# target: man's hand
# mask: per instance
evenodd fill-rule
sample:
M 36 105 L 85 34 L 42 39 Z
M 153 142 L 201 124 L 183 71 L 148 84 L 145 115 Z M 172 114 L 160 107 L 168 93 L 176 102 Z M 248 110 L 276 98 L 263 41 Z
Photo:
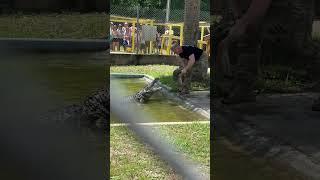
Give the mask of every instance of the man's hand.
M 184 77 L 186 75 L 187 71 L 185 68 L 181 71 L 181 76 Z

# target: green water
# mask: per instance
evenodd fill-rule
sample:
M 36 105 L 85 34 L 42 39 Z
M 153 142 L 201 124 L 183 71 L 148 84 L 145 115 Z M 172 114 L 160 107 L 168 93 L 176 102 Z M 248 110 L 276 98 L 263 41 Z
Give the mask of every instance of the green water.
M 160 93 L 157 93 L 152 96 L 148 102 L 139 106 L 142 110 L 150 115 L 154 118 L 155 122 L 185 122 L 207 120 L 193 112 L 188 111 L 172 101 L 166 98 Z M 142 79 L 136 78 L 132 78 L 128 79 L 111 79 L 111 87 L 114 81 L 116 81 L 126 89 L 126 95 L 130 95 L 134 94 L 143 88 L 146 84 L 145 80 L 141 78 Z M 111 114 L 111 122 L 119 122 L 115 117 Z
M 98 58 L 94 52 L 90 54 L 41 54 L 24 56 L 25 62 L 25 68 L 40 86 L 47 89 L 50 97 L 61 99 L 62 104 L 80 103 L 83 99 L 94 91 L 105 86 L 109 77 L 107 76 L 109 69 L 106 65 L 106 59 Z

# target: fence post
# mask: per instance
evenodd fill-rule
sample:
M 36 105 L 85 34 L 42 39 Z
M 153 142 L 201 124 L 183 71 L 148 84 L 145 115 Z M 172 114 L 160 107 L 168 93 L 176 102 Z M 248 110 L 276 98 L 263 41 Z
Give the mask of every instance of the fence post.
M 201 33 L 200 42 L 199 46 L 201 46 L 198 48 L 202 49 L 203 47 L 203 42 L 204 30 L 204 26 L 200 26 L 201 28 Z
M 180 46 L 184 45 L 183 44 L 183 37 L 184 39 L 183 32 L 184 26 L 183 23 L 180 27 Z
M 137 48 L 136 53 L 138 54 L 139 53 L 140 45 L 140 39 L 139 41 L 140 34 L 139 36 L 140 31 L 138 30 L 140 30 L 139 15 L 139 3 L 137 6 L 137 46 L 136 50 Z
M 164 22 L 168 23 L 169 22 L 170 12 L 170 6 L 171 0 L 167 0 L 166 14 L 166 21 Z
M 135 31 L 136 33 L 135 26 L 136 28 L 135 23 L 133 23 L 132 26 L 132 33 L 131 31 L 132 35 L 132 43 L 131 41 L 132 45 L 131 43 L 132 47 L 132 51 L 134 54 L 135 46 Z
M 168 39 L 168 43 L 166 51 L 167 51 L 167 55 L 170 55 L 170 51 L 172 40 L 173 33 L 172 35 L 171 33 L 172 29 L 172 25 L 170 23 L 169 25 L 169 30 Z

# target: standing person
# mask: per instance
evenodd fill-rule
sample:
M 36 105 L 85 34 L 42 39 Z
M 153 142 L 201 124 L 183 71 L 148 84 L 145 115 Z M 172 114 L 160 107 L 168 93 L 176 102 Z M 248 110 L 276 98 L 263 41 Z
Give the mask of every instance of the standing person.
M 146 43 L 145 38 L 142 32 L 142 30 L 140 27 L 138 31 L 139 35 L 139 39 L 140 47 L 139 48 L 141 53 L 144 54 L 146 53 Z
M 123 42 L 125 49 L 126 52 L 126 47 L 130 46 L 131 40 L 131 29 L 126 21 L 124 24 L 123 30 L 124 34 L 124 39 L 123 37 L 124 44 Z
M 157 31 L 156 37 L 156 41 L 155 45 L 157 53 L 160 54 L 161 46 L 161 34 L 158 32 Z
M 165 26 L 165 32 L 164 33 L 165 37 L 163 38 L 165 38 L 164 43 L 164 49 L 166 49 L 169 45 L 169 36 L 174 34 L 173 30 L 170 30 L 169 26 Z
M 112 31 L 113 40 L 112 41 L 112 50 L 115 51 L 116 51 L 116 47 L 119 52 L 120 42 L 120 36 L 121 36 L 119 31 L 118 30 L 117 26 L 115 25 L 114 24 Z
M 121 50 L 120 48 L 122 45 L 123 49 L 125 49 L 124 40 L 124 30 L 122 25 L 121 22 L 118 26 L 119 38 L 119 52 Z
M 202 81 L 208 80 L 208 74 L 207 76 L 208 68 L 208 57 L 206 53 L 202 50 L 196 47 L 192 46 L 181 46 L 177 43 L 174 43 L 171 48 L 172 51 L 176 54 L 180 56 L 181 60 L 181 66 L 177 69 L 174 72 L 174 76 L 178 82 L 179 87 L 178 87 L 180 95 L 185 95 L 190 93 L 191 85 L 191 80 Z

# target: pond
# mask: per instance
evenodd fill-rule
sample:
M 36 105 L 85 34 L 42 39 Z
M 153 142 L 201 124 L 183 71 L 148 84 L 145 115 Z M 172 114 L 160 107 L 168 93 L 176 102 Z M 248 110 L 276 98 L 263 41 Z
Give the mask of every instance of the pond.
M 11 172 L 1 171 L 0 176 L 5 175 L 11 178 L 0 178 L 1 179 L 12 179 L 14 173 L 19 175 L 20 171 L 14 171 L 22 166 L 32 170 L 37 169 L 36 175 L 40 171 L 45 171 L 47 167 L 37 155 L 42 154 L 40 157 L 48 156 L 45 162 L 54 164 L 58 161 L 60 161 L 58 169 L 70 169 L 74 168 L 87 170 L 75 174 L 79 175 L 91 175 L 92 179 L 105 174 L 106 143 L 105 136 L 99 134 L 97 138 L 78 136 L 81 132 L 76 130 L 69 133 L 60 129 L 58 130 L 53 127 L 44 126 L 38 122 L 38 117 L 50 110 L 60 109 L 68 105 L 81 103 L 83 99 L 94 91 L 106 85 L 108 78 L 107 59 L 95 53 L 85 54 L 67 54 L 29 53 L 27 54 L 14 54 L 2 56 L 0 68 L 1 90 L 1 104 L 6 110 L 1 113 L 2 134 L 6 133 L 4 137 L 11 139 L 7 142 L 14 142 L 14 145 L 8 146 L 12 152 L 18 152 L 17 149 L 23 149 L 23 160 L 11 161 L 13 170 Z M 32 167 L 27 163 L 30 158 L 33 158 L 32 163 Z M 21 157 L 21 154 L 15 154 L 14 158 Z M 85 150 L 86 148 L 90 149 L 90 155 Z M 7 165 L 5 162 L 0 165 Z M 9 122 L 8 125 L 3 122 Z M 10 131 L 6 131 L 10 127 Z M 51 151 L 54 147 L 55 151 Z
M 186 122 L 206 120 L 206 119 L 199 115 L 195 113 L 183 108 L 176 103 L 165 97 L 161 93 L 157 93 L 152 96 L 148 102 L 139 106 L 145 112 L 149 114 L 158 122 Z M 146 81 L 142 78 L 112 78 L 111 82 L 111 86 L 115 82 L 119 83 L 122 87 L 126 88 L 125 95 L 132 95 L 136 93 L 140 90 L 146 85 Z M 111 112 L 111 123 L 119 122 Z M 113 90 L 111 87 L 111 92 Z

